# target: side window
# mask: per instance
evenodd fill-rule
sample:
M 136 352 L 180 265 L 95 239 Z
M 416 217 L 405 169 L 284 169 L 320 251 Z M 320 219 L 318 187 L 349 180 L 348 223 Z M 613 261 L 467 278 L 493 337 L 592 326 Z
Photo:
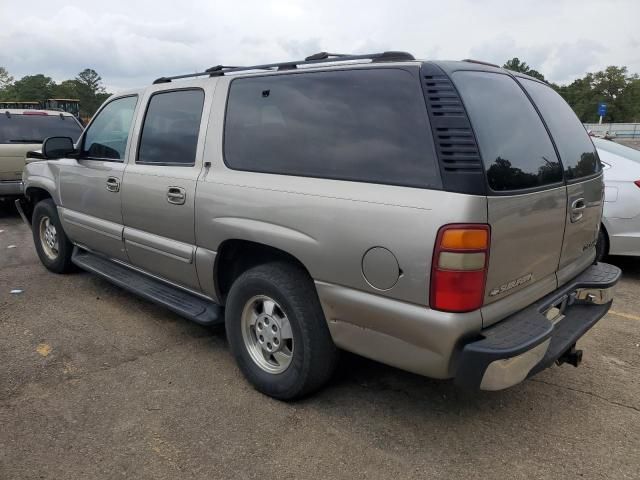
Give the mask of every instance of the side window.
M 156 93 L 150 99 L 145 117 L 140 140 L 137 163 L 185 166 L 193 166 L 195 162 L 196 151 L 204 101 L 204 91 L 198 90 L 182 90 Z
M 562 169 L 548 134 L 537 112 L 519 85 L 510 77 L 503 74 L 469 71 L 460 71 L 453 74 L 453 80 L 461 94 L 479 144 L 490 188 L 495 191 L 505 191 L 536 188 L 551 184 L 563 182 Z
M 558 93 L 548 86 L 528 79 L 520 79 L 522 84 L 538 107 L 547 124 L 558 149 L 565 171 L 567 181 L 595 174 L 600 168 L 595 149 L 584 127 L 571 108 Z
M 441 188 L 433 141 L 419 79 L 411 73 L 400 69 L 383 68 L 239 78 L 231 83 L 225 122 L 224 150 L 225 162 L 232 169 L 270 173 L 429 188 Z
M 123 161 L 125 154 L 129 133 L 137 101 L 137 96 L 130 96 L 113 100 L 102 109 L 89 127 L 84 136 L 82 157 Z

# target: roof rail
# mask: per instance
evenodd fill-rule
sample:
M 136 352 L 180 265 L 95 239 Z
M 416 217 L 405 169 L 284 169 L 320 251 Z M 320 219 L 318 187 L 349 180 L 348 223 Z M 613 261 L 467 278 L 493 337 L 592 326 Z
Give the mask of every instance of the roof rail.
M 399 51 L 387 51 L 379 53 L 355 55 L 339 54 L 324 52 L 320 52 L 307 57 L 303 60 L 240 67 L 236 66 L 230 66 L 218 65 L 207 69 L 203 72 L 199 72 L 174 76 L 162 77 L 155 80 L 153 84 L 169 83 L 173 80 L 202 76 L 207 75 L 211 77 L 221 76 L 227 73 L 256 70 L 267 70 L 276 71 L 296 69 L 300 65 L 310 65 L 314 64 L 361 60 L 370 60 L 374 62 L 410 61 L 415 59 L 410 53 Z
M 472 63 L 489 66 L 498 68 L 502 68 L 499 65 L 484 61 L 477 60 L 471 59 L 463 59 L 462 62 Z

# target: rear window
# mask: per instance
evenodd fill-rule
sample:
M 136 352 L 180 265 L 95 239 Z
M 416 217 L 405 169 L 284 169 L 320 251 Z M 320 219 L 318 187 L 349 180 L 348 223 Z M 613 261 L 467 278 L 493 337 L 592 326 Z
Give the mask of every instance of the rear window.
M 231 84 L 226 115 L 224 150 L 226 164 L 233 169 L 282 174 L 419 187 L 441 187 L 433 143 L 427 120 L 427 113 L 418 78 L 408 71 L 397 69 L 374 69 L 280 75 L 236 79 Z
M 538 188 L 548 185 L 562 182 L 562 170 L 549 136 L 533 106 L 520 87 L 511 77 L 502 74 L 468 71 L 461 71 L 453 74 L 453 80 L 461 94 L 475 132 L 487 174 L 487 178 L 490 188 L 495 191 L 505 191 Z
M 61 136 L 71 137 L 75 143 L 83 130 L 76 120 L 69 116 L 35 114 L 37 115 L 9 114 L 9 115 L 2 113 L 0 116 L 0 144 L 19 143 L 28 143 L 35 144 L 42 143 L 46 137 Z
M 567 180 L 571 180 L 592 175 L 600 171 L 600 165 L 593 145 L 585 129 L 571 108 L 558 93 L 548 86 L 538 82 L 526 79 L 521 79 L 522 84 L 537 106 L 545 120 L 558 149 Z

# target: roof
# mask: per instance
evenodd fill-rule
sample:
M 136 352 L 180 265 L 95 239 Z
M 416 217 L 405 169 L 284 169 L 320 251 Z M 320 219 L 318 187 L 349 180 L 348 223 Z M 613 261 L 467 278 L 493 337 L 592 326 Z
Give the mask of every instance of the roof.
M 74 102 L 78 102 L 81 100 L 77 99 L 61 98 L 50 98 L 46 100 L 49 101 L 61 101 Z

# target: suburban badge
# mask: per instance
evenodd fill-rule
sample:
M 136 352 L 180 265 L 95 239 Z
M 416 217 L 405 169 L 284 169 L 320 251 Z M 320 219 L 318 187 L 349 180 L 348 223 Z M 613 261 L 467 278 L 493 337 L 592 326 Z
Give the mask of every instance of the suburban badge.
M 512 289 L 523 284 L 532 280 L 532 272 L 525 275 L 500 286 L 491 290 L 489 296 L 495 296 L 504 292 Z

